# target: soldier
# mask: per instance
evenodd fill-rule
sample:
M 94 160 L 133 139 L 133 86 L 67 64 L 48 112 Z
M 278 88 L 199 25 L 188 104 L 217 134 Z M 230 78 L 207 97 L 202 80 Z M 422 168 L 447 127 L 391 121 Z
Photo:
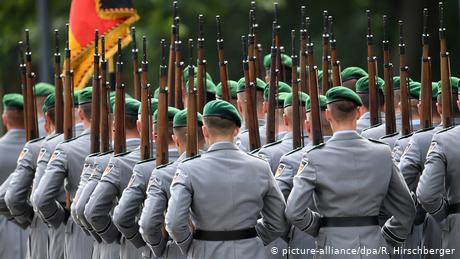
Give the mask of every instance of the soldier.
M 360 78 L 368 76 L 367 72 L 361 68 L 359 67 L 348 67 L 344 69 L 343 69 L 341 73 L 342 85 L 354 91 L 356 91 L 355 83 L 356 85 L 356 83 Z
M 23 149 L 21 158 L 18 160 L 18 164 L 9 183 L 5 198 L 6 203 L 12 215 L 16 221 L 30 227 L 30 232 L 28 240 L 27 258 L 47 258 L 48 236 L 48 227 L 34 212 L 29 200 L 29 194 L 34 178 L 37 165 L 37 159 L 43 146 L 48 139 L 53 137 L 54 129 L 54 112 L 55 96 L 53 92 L 44 99 L 42 110 L 45 120 L 43 127 L 48 137 L 43 137 L 32 140 L 26 143 Z
M 232 80 L 228 80 L 227 82 L 230 94 L 230 103 L 232 103 L 236 108 L 237 106 L 237 92 L 238 84 L 237 82 Z M 219 83 L 216 87 L 216 99 L 222 99 L 222 83 Z
M 408 189 L 405 183 L 391 159 L 391 151 L 388 146 L 380 142 L 370 141 L 363 138 L 356 132 L 356 122 L 360 115 L 359 107 L 363 104 L 358 95 L 348 88 L 339 86 L 330 89 L 326 94 L 327 102 L 326 118 L 330 123 L 334 133 L 328 142 L 314 147 L 304 154 L 297 174 L 294 178 L 294 186 L 288 199 L 286 210 L 286 215 L 290 223 L 317 238 L 317 248 L 324 249 L 328 246 L 333 247 L 348 248 L 365 247 L 369 249 L 379 249 L 386 246 L 383 236 L 388 243 L 394 245 L 402 244 L 409 231 L 415 215 L 415 206 Z M 378 215 L 382 204 L 393 215 L 380 230 Z M 339 258 L 362 258 L 360 254 L 353 256 L 347 253 Z M 317 258 L 326 258 L 337 257 L 327 254 L 319 254 Z M 388 258 L 388 254 L 374 255 L 373 258 Z M 313 198 L 316 205 L 315 211 L 309 208 L 313 203 Z M 337 188 L 337 182 L 341 183 L 342 188 Z
M 43 137 L 47 135 L 44 127 L 45 123 L 45 118 L 42 109 L 46 97 L 51 94 L 55 92 L 54 86 L 50 84 L 43 82 L 39 82 L 41 83 L 37 83 L 34 87 L 34 94 L 36 107 L 38 122 L 39 137 Z
M 298 148 L 283 155 L 280 160 L 275 176 L 276 181 L 282 192 L 285 200 L 287 200 L 292 189 L 294 177 L 298 170 L 303 154 L 312 147 L 312 142 L 306 142 L 306 145 L 302 148 Z M 288 247 L 295 248 L 302 248 L 306 249 L 308 248 L 315 249 L 315 239 L 310 235 L 293 226 L 292 226 L 288 235 Z M 320 94 L 319 99 L 319 103 L 321 111 L 321 129 L 324 136 L 324 141 L 326 141 L 332 136 L 332 130 L 329 123 L 326 119 L 325 113 L 327 102 L 326 97 Z M 306 103 L 306 119 L 304 122 L 309 136 L 310 138 L 312 129 L 310 122 L 311 121 L 310 108 L 310 100 L 308 96 Z M 305 258 L 305 255 L 298 255 L 290 254 L 288 258 Z M 314 208 L 312 203 L 310 208 Z M 312 259 L 312 256 L 308 257 Z
M 422 175 L 420 176 L 420 180 L 417 187 L 417 197 L 423 208 L 439 222 L 444 221 L 442 240 L 442 248 L 447 249 L 452 249 L 453 253 L 445 255 L 445 258 L 458 258 L 458 254 L 460 249 L 459 241 L 460 225 L 459 220 L 460 214 L 460 201 L 458 193 L 458 187 L 460 183 L 459 160 L 459 133 L 460 127 L 451 127 L 434 134 L 427 156 Z M 457 105 L 460 111 L 460 101 L 457 101 Z
M 285 135 L 286 131 L 285 126 L 283 122 L 283 118 L 284 108 L 283 110 L 284 102 L 284 98 L 287 96 L 283 94 L 291 93 L 292 91 L 291 87 L 287 84 L 283 82 L 279 82 L 276 98 L 277 102 L 275 106 L 275 128 L 277 131 L 277 139 L 281 138 Z M 269 89 L 268 84 L 264 91 L 264 95 L 263 110 L 265 115 L 265 121 L 267 121 L 268 112 L 269 108 L 268 102 L 269 96 Z M 266 125 L 264 125 L 263 130 L 263 134 L 266 135 Z M 259 128 L 260 134 L 262 134 L 261 128 Z
M 263 160 L 240 151 L 233 143 L 241 125 L 241 119 L 237 110 L 230 103 L 220 100 L 208 102 L 204 108 L 203 120 L 205 124 L 202 128 L 206 142 L 210 147 L 206 153 L 183 160 L 178 166 L 177 170 L 172 182 L 171 191 L 165 222 L 167 230 L 176 242 L 183 253 L 188 255 L 188 258 L 220 258 L 228 256 L 235 258 L 266 258 L 266 253 L 262 244 L 268 244 L 286 231 L 287 227 L 284 215 L 285 202 L 269 168 L 268 164 Z M 189 215 L 196 231 L 192 234 L 189 225 Z M 193 249 L 189 246 L 193 243 Z M 213 184 L 209 185 L 210 180 Z
M 286 132 L 283 137 L 279 140 L 275 142 L 264 145 L 257 153 L 258 156 L 264 158 L 270 165 L 273 174 L 275 174 L 277 168 L 281 157 L 283 155 L 291 150 L 293 145 L 293 125 L 292 123 L 294 119 L 300 119 L 298 118 L 293 118 L 292 109 L 292 93 L 285 93 L 287 94 L 280 93 L 278 96 L 278 101 L 283 99 L 284 112 L 281 118 L 277 118 L 282 121 L 283 125 L 286 130 Z M 299 97 L 301 101 L 300 110 L 305 107 L 305 103 L 308 95 L 301 93 Z
M 67 205 L 62 203 L 61 191 L 63 184 L 66 191 L 70 196 L 70 200 L 72 200 L 77 189 L 83 167 L 85 157 L 89 154 L 91 107 L 92 87 L 87 87 L 78 94 L 78 113 L 85 129 L 80 135 L 74 138 L 58 144 L 49 160 L 46 170 L 37 187 L 34 193 L 33 200 L 43 220 L 51 227 L 57 229 L 61 227 L 64 222 L 65 226 L 65 237 L 64 254 L 66 258 L 90 258 L 92 253 L 92 246 L 91 239 L 86 236 L 82 230 L 74 226 L 74 222 L 72 218 L 68 218 L 70 213 Z
M 24 127 L 24 101 L 22 95 L 13 93 L 3 95 L 3 108 L 2 121 L 8 132 L 0 138 L 0 149 L 2 153 L 0 157 L 0 165 L 1 163 L 0 176 L 1 209 L 0 224 L 0 258 L 23 258 L 26 250 L 26 244 L 27 232 L 6 218 L 13 219 L 6 205 L 4 198 L 10 181 L 12 177 L 12 173 L 16 166 L 16 162 L 26 141 L 26 135 Z
M 283 53 L 281 55 L 281 62 L 282 70 L 284 70 L 285 74 L 285 83 L 290 82 L 291 82 L 292 61 L 291 57 L 290 56 Z M 271 57 L 271 53 L 264 56 L 263 64 L 265 69 L 265 82 L 268 84 L 270 81 L 270 77 Z
M 155 158 L 153 158 L 137 162 L 133 169 L 133 173 L 127 187 L 124 190 L 118 203 L 114 210 L 113 217 L 113 221 L 119 230 L 136 248 L 140 249 L 146 245 L 139 232 L 139 226 L 137 219 L 139 218 L 146 195 L 147 186 L 152 172 L 155 167 Z M 186 114 L 186 109 L 178 112 L 174 109 L 169 109 L 172 111 L 168 113 L 168 132 L 169 148 L 168 157 L 171 162 L 177 161 L 179 152 L 174 143 L 173 126 L 173 119 L 179 114 Z M 151 252 L 147 247 L 144 252 L 144 257 L 151 258 Z M 154 120 L 154 127 L 158 127 L 157 123 L 158 113 L 155 109 Z M 140 115 L 139 117 L 138 124 L 140 124 Z M 139 107 L 139 115 L 141 111 Z
M 359 96 L 363 103 L 363 104 L 360 108 L 360 112 L 361 116 L 357 122 L 357 132 L 360 133 L 366 128 L 370 127 L 370 123 L 369 100 L 369 77 L 367 76 L 361 78 L 357 81 L 355 85 L 356 89 L 356 92 Z M 380 117 L 384 122 L 384 112 L 383 114 L 384 106 L 384 80 L 379 77 L 378 76 L 376 82 L 378 90 L 378 101 L 379 107 Z
M 421 175 L 423 171 L 431 141 L 435 133 L 442 130 L 442 124 L 438 125 L 439 126 L 419 130 L 412 135 L 401 157 L 399 165 L 400 170 L 410 190 L 415 193 Z M 417 207 L 417 213 L 411 237 L 411 247 L 422 246 L 435 249 L 436 248 L 441 248 L 441 230 L 439 224 L 435 221 L 431 215 L 426 214 L 426 212 L 419 204 Z M 437 101 L 436 105 L 438 114 L 442 116 L 442 110 L 441 87 L 438 86 L 438 91 L 432 94 L 437 95 Z M 452 95 L 457 96 L 458 94 L 458 84 L 455 84 L 451 78 Z M 459 116 L 459 112 L 455 104 L 453 102 L 453 109 L 456 120 Z M 440 255 L 426 255 L 427 258 L 438 258 Z
M 210 79 L 206 79 L 206 83 L 204 87 L 206 88 L 206 101 L 208 102 L 215 99 L 216 97 L 216 87 L 214 83 Z M 189 85 L 189 84 L 188 80 L 185 85 L 185 89 L 183 89 L 183 99 L 184 104 L 187 104 L 188 102 L 188 97 L 187 93 Z M 198 83 L 197 84 L 197 80 L 196 75 L 194 81 L 194 86 L 196 87 Z M 185 69 L 184 72 L 187 71 L 187 76 L 188 74 L 188 69 Z

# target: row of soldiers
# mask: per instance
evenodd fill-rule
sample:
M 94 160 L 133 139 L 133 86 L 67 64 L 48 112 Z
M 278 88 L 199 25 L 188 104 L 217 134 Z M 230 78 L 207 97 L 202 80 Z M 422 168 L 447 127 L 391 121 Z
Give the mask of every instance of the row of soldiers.
M 65 69 L 64 104 L 75 104 L 63 118 L 75 117 L 70 128 L 73 134 L 58 129 L 59 100 L 62 96 L 62 86 L 33 85 L 36 102 L 17 94 L 5 95 L 3 120 L 9 132 L 0 140 L 5 155 L 0 192 L 1 212 L 3 216 L 2 243 L 7 247 L 0 251 L 5 258 L 22 258 L 27 235 L 27 258 L 312 258 L 301 249 L 311 248 L 324 249 L 388 248 L 390 253 L 371 254 L 370 258 L 439 258 L 439 250 L 436 255 L 400 254 L 391 248 L 413 249 L 418 247 L 451 249 L 444 257 L 456 258 L 455 251 L 458 247 L 458 197 L 455 187 L 458 181 L 456 127 L 446 126 L 446 104 L 456 119 L 460 113 L 457 104 L 459 79 L 444 73 L 440 82 L 432 84 L 423 77 L 420 84 L 404 76 L 393 78 L 387 69 L 382 80 L 368 66 L 368 72 L 358 67 L 347 67 L 337 74 L 327 68 L 319 73 L 310 61 L 308 92 L 298 88 L 296 79 L 306 71 L 296 68 L 297 60 L 275 50 L 264 58 L 265 80 L 248 75 L 237 81 L 228 80 L 215 86 L 211 76 L 199 69 L 196 74 L 191 61 L 181 80 L 179 102 L 187 109 L 179 109 L 167 104 L 165 48 L 162 40 L 162 57 L 159 88 L 153 99 L 149 98 L 149 86 L 144 79 L 134 98 L 125 95 L 121 79 L 122 63 L 118 55 L 116 91 L 110 93 L 99 79 L 99 60 L 96 46 L 93 85 L 73 94 L 74 100 L 65 100 L 70 94 L 70 68 Z M 32 123 L 24 118 L 37 113 L 28 111 L 32 105 L 43 112 L 45 136 L 24 140 Z M 365 255 L 331 254 L 325 253 L 317 258 L 360 258 Z M 409 103 L 411 132 L 406 133 L 407 116 L 402 110 Z M 201 107 L 194 94 L 199 84 L 205 90 L 197 95 L 207 103 Z M 99 113 L 100 103 L 110 105 L 112 115 Z M 302 146 L 296 145 L 296 127 L 300 122 Z M 106 118 L 112 126 L 95 132 Z M 429 95 L 429 124 L 426 117 L 427 91 Z M 107 139 L 114 140 L 107 149 L 102 146 Z M 145 58 L 142 71 L 147 71 Z M 101 137 L 111 132 L 111 138 Z M 392 66 L 385 61 L 385 69 Z M 270 133 L 274 128 L 274 142 Z

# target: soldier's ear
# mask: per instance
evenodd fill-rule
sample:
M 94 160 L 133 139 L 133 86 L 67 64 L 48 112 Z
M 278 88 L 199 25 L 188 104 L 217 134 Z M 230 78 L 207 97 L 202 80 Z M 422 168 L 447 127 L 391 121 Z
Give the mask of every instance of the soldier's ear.
M 460 100 L 457 100 L 457 106 L 460 111 Z M 460 95 L 459 94 L 459 96 L 460 96 Z
M 237 126 L 234 131 L 233 137 L 235 137 L 239 134 L 240 130 L 239 126 L 238 128 Z
M 441 115 L 442 113 L 442 103 L 436 102 L 436 106 L 438 114 Z
M 355 120 L 358 120 L 361 116 L 361 109 L 358 107 L 356 110 Z
M 209 133 L 208 129 L 204 124 L 202 127 L 203 137 L 204 135 L 205 139 L 208 139 L 209 137 Z
M 136 127 L 138 132 L 140 133 L 141 132 L 142 124 L 141 126 L 141 122 L 142 121 L 138 120 L 136 122 Z
M 283 121 L 285 126 L 288 126 L 289 124 L 289 120 L 288 116 L 284 113 L 283 114 Z

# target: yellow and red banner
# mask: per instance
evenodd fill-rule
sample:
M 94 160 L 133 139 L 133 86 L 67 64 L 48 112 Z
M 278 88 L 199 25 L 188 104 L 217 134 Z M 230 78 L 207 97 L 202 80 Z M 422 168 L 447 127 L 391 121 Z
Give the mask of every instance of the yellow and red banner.
M 120 36 L 122 39 L 122 48 L 130 43 L 132 39 L 130 33 L 130 25 L 139 19 L 137 12 L 133 6 L 132 0 L 72 0 L 69 21 L 70 30 L 69 31 L 69 44 L 71 51 L 71 68 L 74 72 L 74 86 L 76 90 L 84 88 L 93 75 L 93 59 L 95 42 L 95 29 L 99 30 L 99 35 L 105 35 L 105 53 L 107 60 L 117 52 L 117 41 Z

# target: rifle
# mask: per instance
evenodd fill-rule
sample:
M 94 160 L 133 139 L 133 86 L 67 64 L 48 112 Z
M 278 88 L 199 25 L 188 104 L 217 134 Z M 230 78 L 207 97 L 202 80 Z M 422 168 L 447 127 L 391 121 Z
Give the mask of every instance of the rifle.
M 310 41 L 307 47 L 307 57 L 309 69 L 309 84 L 310 102 L 310 106 L 311 136 L 313 145 L 317 145 L 323 142 L 323 137 L 321 123 L 321 114 L 319 100 L 318 87 L 317 68 L 314 63 L 314 44 Z
M 431 59 L 429 55 L 429 37 L 427 25 L 428 19 L 428 12 L 427 8 L 424 8 L 423 13 L 423 20 L 422 49 L 422 57 L 421 80 L 421 87 L 420 100 L 421 104 L 420 109 L 420 129 L 428 128 L 432 127 L 432 101 L 431 66 Z
M 295 44 L 295 30 L 291 30 L 291 47 L 292 71 L 292 107 L 293 139 L 293 149 L 299 148 L 302 144 L 302 133 L 300 110 L 299 86 L 299 81 L 297 78 L 297 68 L 298 56 L 296 55 Z
M 408 66 L 406 65 L 405 48 L 403 28 L 403 21 L 399 21 L 400 42 L 399 45 L 400 78 L 401 114 L 401 136 L 405 136 L 411 133 L 411 126 L 410 122 L 411 118 L 409 94 L 408 79 Z
M 141 134 L 140 155 L 141 160 L 149 159 L 152 154 L 150 153 L 151 149 L 150 143 L 151 135 L 151 115 L 149 107 L 150 97 L 150 85 L 148 82 L 148 72 L 147 49 L 147 45 L 146 38 L 147 37 L 143 36 L 143 58 L 141 64 L 142 67 L 141 72 L 141 125 L 140 136 Z
M 189 52 L 188 81 L 189 85 L 187 93 L 188 94 L 187 113 L 187 137 L 186 156 L 191 157 L 196 155 L 198 151 L 197 138 L 197 103 L 196 90 L 194 86 L 194 78 L 193 55 L 193 39 L 189 39 Z
M 205 40 L 204 41 L 203 26 L 203 16 L 201 13 L 198 17 L 199 31 L 199 36 L 197 40 L 198 55 L 197 58 L 197 66 L 198 70 L 197 75 L 197 94 L 198 92 L 197 101 L 197 107 L 199 112 L 202 112 L 204 106 L 206 102 L 206 78 L 205 74 L 206 70 L 206 64 L 204 48 L 204 44 Z
M 182 84 L 183 78 L 182 80 L 183 74 L 184 64 L 181 60 L 182 42 L 178 39 L 179 40 L 175 42 L 175 67 L 176 65 L 175 72 L 175 85 L 176 83 L 175 89 L 169 89 L 169 97 L 171 94 L 175 94 L 175 103 L 175 107 L 179 109 L 183 109 L 182 92 Z M 175 93 L 171 92 L 175 90 Z
M 245 122 L 248 129 L 250 146 L 250 150 L 255 150 L 261 146 L 258 126 L 256 105 L 255 100 L 255 87 L 256 87 L 254 83 L 250 81 L 248 55 L 247 51 L 248 49 L 248 44 L 246 36 L 242 36 L 243 54 L 243 62 L 242 60 L 245 82 L 246 111 Z
M 218 52 L 219 70 L 220 79 L 222 86 L 222 99 L 226 101 L 230 101 L 230 93 L 228 85 L 228 66 L 227 68 L 228 63 L 225 59 L 224 48 L 224 41 L 221 34 L 222 33 L 221 28 L 221 20 L 219 15 L 216 16 L 217 30 L 217 48 Z
M 307 41 L 307 37 L 306 16 L 305 18 L 306 12 L 306 7 L 302 5 L 301 10 L 301 19 L 300 40 L 300 48 L 299 46 L 300 51 L 299 55 L 300 59 L 299 63 L 300 69 L 300 88 L 303 92 L 308 93 L 307 71 L 306 70 L 307 62 L 306 49 Z
M 26 100 L 27 92 L 27 81 L 26 76 L 27 78 L 26 72 L 25 59 L 24 55 L 25 55 L 24 41 L 19 41 L 18 43 L 20 51 L 20 66 L 19 64 L 21 83 L 21 89 L 24 100 Z M 24 110 L 23 108 L 24 114 L 24 122 L 26 133 L 26 137 L 29 141 L 29 130 L 30 130 L 28 118 L 28 103 L 24 101 Z
M 332 16 L 329 16 L 328 21 L 329 27 L 330 41 L 331 53 L 332 73 L 332 86 L 341 86 L 342 84 L 341 73 L 341 69 L 340 62 L 337 57 L 336 39 L 333 30 L 333 20 Z
M 325 9 L 323 12 L 323 32 L 322 37 L 323 41 L 322 52 L 322 84 L 322 89 L 324 95 L 330 87 L 329 82 L 329 66 L 330 58 L 329 54 L 330 48 L 329 36 L 328 27 L 328 13 Z
M 276 68 L 279 74 L 278 75 L 278 80 L 283 81 L 283 83 L 286 79 L 286 76 L 284 66 L 282 65 L 281 58 L 282 49 L 281 44 L 280 30 L 281 28 L 278 22 L 278 4 L 276 1 L 274 4 L 274 23 L 276 24 L 276 28 L 274 37 L 275 41 L 275 45 L 278 51 L 276 63 L 277 64 Z M 271 143 L 268 140 L 267 141 L 267 143 Z
M 266 126 L 266 135 L 267 143 L 271 143 L 276 141 L 276 120 L 275 116 L 277 103 L 276 102 L 276 98 L 278 82 L 277 73 L 280 72 L 276 69 L 277 65 L 279 49 L 276 46 L 276 36 L 278 27 L 274 21 L 272 31 L 273 38 L 272 36 L 271 58 L 270 73 L 270 78 L 268 96 L 268 106 Z
M 261 52 L 258 51 L 258 46 L 262 47 L 260 46 L 262 45 L 257 43 L 256 29 L 258 28 L 258 24 L 256 24 L 256 18 L 255 3 L 253 0 L 251 3 L 251 8 L 249 12 L 249 23 L 250 25 L 249 30 L 249 34 L 253 35 L 254 39 L 254 50 L 253 57 L 255 64 L 254 70 L 255 76 L 255 78 L 260 78 L 262 65 L 263 65 L 260 60 L 262 58 L 261 56 Z
M 91 153 L 95 153 L 99 152 L 100 146 L 99 124 L 100 122 L 100 110 L 98 109 L 99 103 L 100 86 L 99 63 L 98 43 L 99 39 L 99 33 L 97 29 L 95 32 L 95 39 L 94 58 L 93 67 L 94 65 L 93 86 L 91 108 L 91 126 L 90 145 L 90 149 Z
M 368 24 L 367 39 L 367 56 L 368 74 L 369 82 L 368 80 L 369 98 L 370 125 L 374 126 L 380 123 L 379 108 L 378 97 L 377 80 L 376 82 L 377 76 L 377 59 L 374 55 L 373 44 L 373 36 L 371 30 L 371 22 L 370 11 L 366 10 Z
M 65 75 L 64 80 L 64 89 L 63 93 L 64 103 L 64 139 L 67 140 L 73 138 L 73 127 L 74 121 L 73 102 L 72 93 L 73 91 L 72 86 L 73 80 L 70 67 L 71 59 L 70 61 L 71 55 L 71 51 L 69 47 L 69 26 L 70 25 L 66 24 L 66 41 L 65 56 L 64 71 Z
M 122 49 L 121 42 L 121 38 L 118 38 L 117 60 L 116 63 L 116 81 L 115 85 L 116 89 L 115 100 L 115 107 L 114 111 L 115 115 L 114 122 L 114 155 L 122 153 L 126 151 L 126 142 L 125 119 L 125 86 L 122 81 L 122 76 L 123 64 L 121 50 Z
M 35 75 L 32 69 L 32 62 L 29 38 L 29 31 L 27 28 L 25 31 L 25 45 L 26 49 L 25 56 L 26 83 L 26 96 L 24 96 L 25 103 L 27 103 L 27 109 L 28 131 L 26 134 L 26 138 L 28 141 L 39 137 L 37 117 L 37 113 L 35 101 L 34 91 L 35 79 Z
M 442 122 L 444 128 L 448 128 L 454 125 L 453 117 L 452 102 L 452 93 L 450 77 L 450 54 L 447 50 L 446 39 L 446 29 L 443 23 L 443 3 L 439 1 L 440 25 L 439 29 L 440 49 L 440 62 L 441 76 L 442 98 Z
M 166 43 L 163 38 L 161 41 L 161 53 L 160 76 L 160 90 L 158 104 L 158 110 L 157 127 L 158 131 L 157 135 L 156 144 L 157 151 L 156 152 L 156 164 L 159 165 L 164 164 L 168 162 L 168 125 L 169 127 L 167 115 L 168 111 L 168 91 L 166 86 L 167 76 L 166 55 Z M 181 81 L 180 77 L 178 81 Z
M 56 28 L 55 33 L 55 54 L 54 52 L 55 62 L 54 80 L 55 88 L 55 133 L 63 133 L 63 98 L 62 94 L 63 90 L 60 59 L 61 57 L 59 49 L 59 32 Z
M 173 23 L 171 26 L 171 37 L 169 54 L 168 73 L 168 80 L 167 85 L 169 89 L 169 93 L 170 93 L 168 97 L 169 106 L 175 106 L 175 89 L 174 89 L 176 84 L 175 79 L 176 74 L 175 72 L 175 68 L 174 64 L 178 62 L 175 61 L 175 56 L 177 55 L 175 47 L 175 42 L 178 41 L 178 37 L 179 33 L 178 28 L 179 24 L 177 19 L 176 21 L 177 13 L 177 1 L 173 1 Z M 182 98 L 181 95 L 180 98 Z
M 141 83 L 139 67 L 138 56 L 138 51 L 136 41 L 136 34 L 134 25 L 131 29 L 132 43 L 131 42 L 132 52 L 133 71 L 133 75 L 134 93 L 135 99 L 140 100 L 141 98 Z
M 382 43 L 383 45 L 383 53 L 384 59 L 383 63 L 384 69 L 385 93 L 385 123 L 386 135 L 392 134 L 396 132 L 396 122 L 394 106 L 394 100 L 393 77 L 393 65 L 390 59 L 390 47 L 389 41 L 387 35 L 387 17 L 385 14 L 383 17 L 383 28 L 384 34 Z
M 105 152 L 111 149 L 110 137 L 109 130 L 109 98 L 110 86 L 108 81 L 107 83 L 107 61 L 105 57 L 105 37 L 103 34 L 101 37 L 101 56 L 100 73 L 101 77 L 100 82 L 100 126 L 99 125 L 100 133 L 100 152 Z

